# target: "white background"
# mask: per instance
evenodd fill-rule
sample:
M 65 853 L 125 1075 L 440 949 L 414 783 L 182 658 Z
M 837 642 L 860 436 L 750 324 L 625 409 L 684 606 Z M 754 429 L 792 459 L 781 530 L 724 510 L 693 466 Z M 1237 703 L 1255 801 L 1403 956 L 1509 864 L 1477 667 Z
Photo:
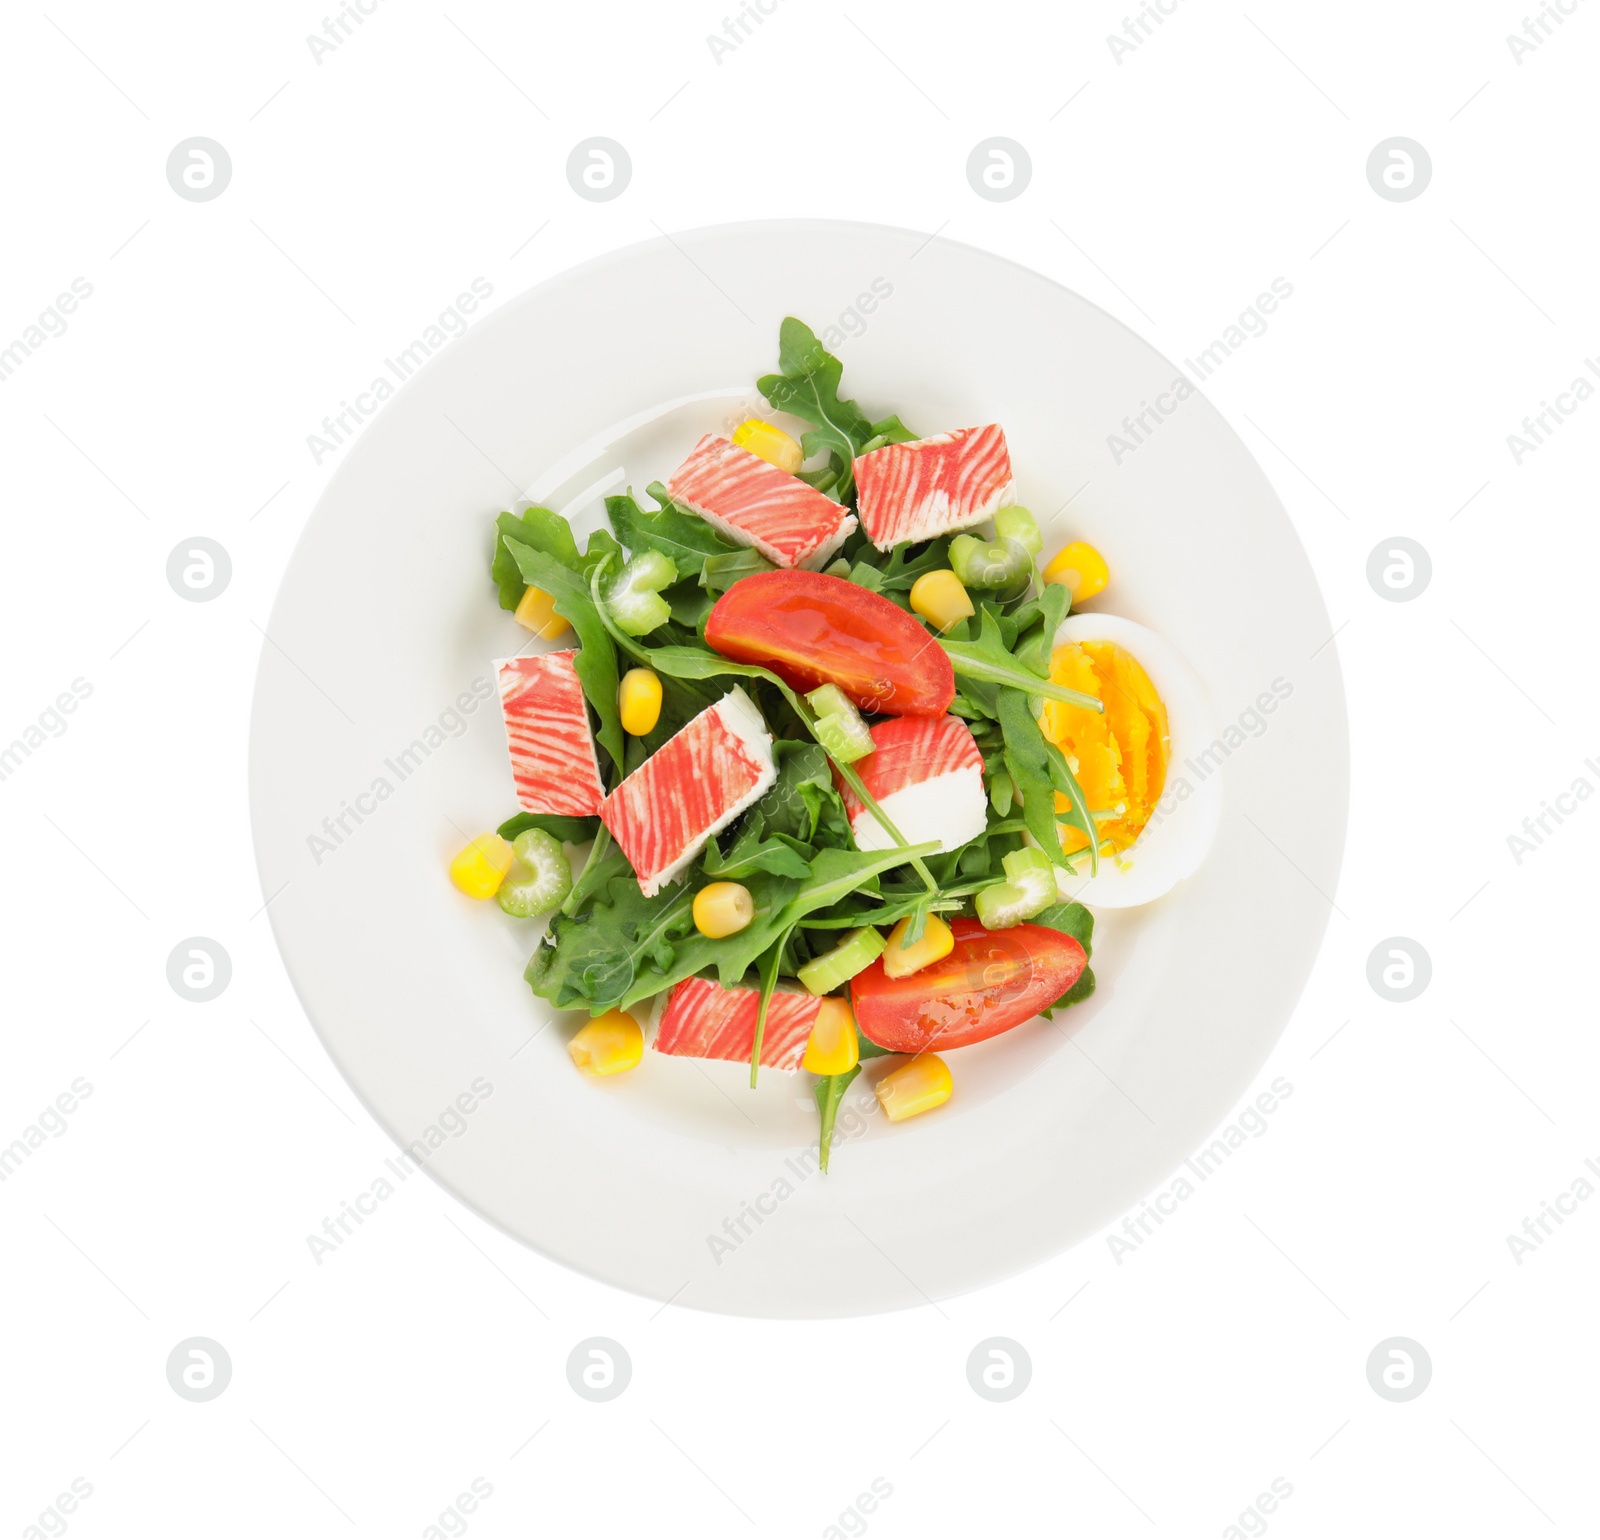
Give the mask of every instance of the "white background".
M 822 1535 L 875 1477 L 893 1493 L 847 1532 L 1230 1535 L 1593 1533 L 1596 1201 L 1519 1259 L 1506 1240 L 1597 1159 L 1590 882 L 1600 818 L 1588 800 L 1518 863 L 1506 840 L 1600 755 L 1590 664 L 1596 405 L 1583 403 L 1518 466 L 1506 439 L 1596 355 L 1593 87 L 1600 8 L 1583 5 L 1520 63 L 1506 43 L 1524 4 L 1314 7 L 1186 1 L 1120 60 L 1106 45 L 1129 7 L 781 3 L 719 63 L 720 8 L 626 4 L 551 9 L 388 0 L 318 62 L 321 7 L 178 4 L 12 11 L 2 25 L 0 349 L 81 276 L 94 294 L 0 385 L 0 490 L 5 528 L 0 744 L 22 734 L 76 678 L 93 692 L 0 786 L 7 978 L 0 1146 L 19 1136 L 80 1076 L 93 1090 L 0 1186 L 0 1502 L 6 1534 L 26 1534 L 76 1477 L 93 1492 L 46 1534 L 421 1536 L 477 1477 L 493 1494 L 444 1532 Z M 410 1182 L 321 1267 L 305 1243 L 393 1150 L 330 1065 L 292 995 L 263 916 L 244 807 L 250 686 L 279 573 L 338 455 L 315 462 L 306 438 L 479 276 L 500 301 L 600 251 L 713 222 L 778 215 L 840 215 L 910 226 L 1005 253 L 1089 295 L 1178 360 L 1206 346 L 1278 276 L 1294 294 L 1205 385 L 1276 483 L 1324 583 L 1350 696 L 1355 768 L 1350 847 L 1319 969 L 1256 1089 L 1282 1076 L 1294 1092 L 1217 1178 L 1120 1261 L 1103 1237 L 984 1292 L 896 1316 L 814 1325 L 719 1320 L 608 1291 L 518 1248 L 429 1183 Z M 182 1002 L 166 984 L 167 953 L 191 935 L 215 936 L 234 960 L 231 987 L 209 1005 Z M 185 604 L 165 581 L 168 552 L 202 533 L 231 553 L 233 581 L 216 603 Z M 593 1406 L 567 1388 L 567 1353 L 596 1334 L 626 1345 L 634 1379 L 620 1399 Z M 563 170 L 571 146 L 598 133 L 628 147 L 633 182 L 608 204 L 575 197 Z M 997 133 L 1027 146 L 1033 181 L 1013 202 L 980 200 L 964 175 L 970 149 Z M 233 180 L 214 202 L 180 200 L 164 175 L 169 150 L 197 134 L 228 148 Z M 1366 982 L 1368 953 L 1400 934 L 1432 955 L 1432 984 L 1411 1004 L 1385 1003 Z M 1414 602 L 1386 603 L 1366 581 L 1368 553 L 1396 534 L 1423 543 L 1434 578 Z M 997 1406 L 968 1388 L 967 1354 L 993 1335 L 1021 1342 L 1033 1361 L 1028 1390 Z M 191 1404 L 167 1386 L 168 1352 L 193 1335 L 223 1343 L 234 1371 L 220 1398 Z M 1368 152 L 1394 134 L 1421 141 L 1434 167 L 1422 197 L 1386 202 L 1367 183 Z M 1422 1343 L 1434 1368 L 1425 1393 L 1395 1405 L 1368 1386 L 1367 1355 L 1393 1335 Z M 1240 1518 L 1277 1477 L 1293 1492 L 1266 1517 Z M 1273 939 L 1237 937 L 1242 971 Z

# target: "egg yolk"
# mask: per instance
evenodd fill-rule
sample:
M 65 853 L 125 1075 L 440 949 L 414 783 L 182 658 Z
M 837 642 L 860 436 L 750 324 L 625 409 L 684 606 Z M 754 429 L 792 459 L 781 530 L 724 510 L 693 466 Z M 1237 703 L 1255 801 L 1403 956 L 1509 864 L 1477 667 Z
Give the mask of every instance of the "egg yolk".
M 1104 703 L 1103 713 L 1061 702 L 1047 702 L 1040 720 L 1041 731 L 1067 755 L 1091 811 L 1114 811 L 1117 817 L 1099 822 L 1101 850 L 1116 853 L 1130 846 L 1144 829 L 1164 789 L 1170 745 L 1167 710 L 1142 666 L 1125 650 L 1112 642 L 1088 640 L 1054 648 L 1050 676 L 1054 683 L 1097 697 Z M 1089 840 L 1081 830 L 1063 826 L 1064 851 L 1086 850 Z M 1070 809 L 1070 801 L 1058 792 L 1055 805 L 1058 813 Z

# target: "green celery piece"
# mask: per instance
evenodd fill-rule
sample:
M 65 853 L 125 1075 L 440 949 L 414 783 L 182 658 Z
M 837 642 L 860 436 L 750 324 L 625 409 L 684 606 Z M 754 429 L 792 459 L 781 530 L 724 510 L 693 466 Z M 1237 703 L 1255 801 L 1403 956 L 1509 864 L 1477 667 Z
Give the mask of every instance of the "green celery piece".
M 873 926 L 855 928 L 830 950 L 815 957 L 797 970 L 797 977 L 811 994 L 827 995 L 869 966 L 885 949 L 886 943 L 880 932 Z
M 738 555 L 743 548 L 725 539 L 703 519 L 671 502 L 660 483 L 652 483 L 648 490 L 663 506 L 654 512 L 643 511 L 630 493 L 605 498 L 606 512 L 618 539 L 633 555 L 652 550 L 671 559 L 680 577 L 700 578 L 707 557 Z
M 574 886 L 571 868 L 559 840 L 542 830 L 529 828 L 518 835 L 513 844 L 514 861 L 496 894 L 501 910 L 514 917 L 527 918 L 544 914 L 559 907 Z
M 813 1090 L 818 1104 L 821 1123 L 819 1142 L 819 1168 L 825 1174 L 828 1169 L 832 1138 L 838 1110 L 844 1093 L 859 1074 L 861 1067 L 859 1063 L 840 1075 L 819 1077 Z
M 596 562 L 589 582 L 552 555 L 504 535 L 503 542 L 526 582 L 552 595 L 555 611 L 569 622 L 578 635 L 580 646 L 574 666 L 586 698 L 601 722 L 596 737 L 620 772 L 625 760 L 624 736 L 618 711 L 617 697 L 620 679 L 609 619 L 591 589 L 613 559 L 608 553 Z
M 647 636 L 670 618 L 670 605 L 660 592 L 676 583 L 679 575 L 671 558 L 656 550 L 646 550 L 631 557 L 609 586 L 604 600 L 609 617 L 621 629 L 634 637 Z
M 960 534 L 952 540 L 949 551 L 950 563 L 958 578 L 965 587 L 990 590 L 1010 588 L 1032 569 L 1032 556 L 1021 542 L 1014 540 L 982 541 L 969 534 Z

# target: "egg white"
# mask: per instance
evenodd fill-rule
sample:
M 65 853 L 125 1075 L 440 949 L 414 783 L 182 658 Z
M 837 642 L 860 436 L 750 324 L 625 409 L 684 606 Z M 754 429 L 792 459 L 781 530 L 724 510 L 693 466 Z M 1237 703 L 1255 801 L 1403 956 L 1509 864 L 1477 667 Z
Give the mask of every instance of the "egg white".
M 1217 738 L 1212 710 L 1204 684 L 1177 650 L 1160 635 L 1137 623 L 1118 616 L 1085 612 L 1068 616 L 1056 633 L 1053 646 L 1071 642 L 1106 641 L 1121 647 L 1142 666 L 1167 709 L 1169 732 L 1166 781 L 1150 820 L 1133 844 L 1117 856 L 1101 856 L 1098 875 L 1091 875 L 1087 851 L 1074 855 L 1078 876 L 1056 869 L 1059 896 L 1094 906 L 1116 908 L 1133 907 L 1156 900 L 1201 867 L 1214 841 L 1222 811 L 1222 777 L 1220 768 L 1204 773 L 1194 758 Z

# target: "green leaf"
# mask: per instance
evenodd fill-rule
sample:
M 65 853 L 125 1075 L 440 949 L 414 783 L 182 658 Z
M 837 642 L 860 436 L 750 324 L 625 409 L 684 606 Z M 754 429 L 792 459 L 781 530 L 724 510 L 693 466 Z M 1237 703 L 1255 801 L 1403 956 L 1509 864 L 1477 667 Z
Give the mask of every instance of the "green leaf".
M 1083 946 L 1086 956 L 1092 956 L 1093 916 L 1084 905 L 1074 902 L 1055 904 L 1032 918 L 1028 923 L 1049 927 L 1071 936 Z M 1095 981 L 1093 970 L 1086 966 L 1083 973 L 1071 988 L 1040 1014 L 1050 1016 L 1051 1012 L 1080 1002 L 1094 993 Z
M 940 537 L 924 545 L 916 556 L 911 556 L 912 545 L 908 542 L 893 547 L 883 568 L 881 588 L 885 591 L 909 591 L 919 577 L 927 572 L 949 566 L 948 552 L 951 542 L 949 537 Z
M 584 843 L 595 838 L 599 828 L 599 817 L 572 817 L 523 811 L 513 816 L 498 826 L 497 833 L 506 840 L 514 840 L 517 835 L 529 829 L 539 829 L 566 843 Z
M 725 539 L 703 519 L 671 502 L 660 483 L 652 483 L 648 491 L 664 506 L 653 512 L 643 511 L 630 493 L 605 498 L 606 512 L 618 539 L 633 554 L 651 550 L 671 558 L 680 576 L 699 579 L 707 558 L 737 554 L 744 549 Z
M 1056 631 L 1070 610 L 1071 593 L 1063 584 L 1051 583 L 1045 585 L 1041 593 L 1018 608 L 1013 616 L 1019 638 L 1037 626 L 1052 642 Z
M 753 1034 L 750 1067 L 750 1087 L 756 1089 L 765 1028 L 771 1000 L 776 984 L 789 932 L 785 931 L 778 935 L 758 962 L 758 975 L 760 982 L 760 995 L 757 1018 Z
M 1013 658 L 1003 643 L 999 621 L 986 604 L 982 612 L 979 636 L 971 641 L 940 640 L 957 674 L 962 678 L 964 691 L 982 701 L 977 689 L 984 684 L 999 685 L 1045 698 L 1100 711 L 1104 708 L 1098 698 L 1044 680 Z
M 508 536 L 501 537 L 526 583 L 551 594 L 556 612 L 571 623 L 581 643 L 574 665 L 586 698 L 601 722 L 596 738 L 620 771 L 625 759 L 624 738 L 617 706 L 619 671 L 610 628 L 591 596 L 590 582 L 555 556 Z M 607 564 L 608 557 L 600 556 L 592 572 L 596 581 Z
M 802 450 L 808 458 L 824 448 L 834 456 L 839 478 L 830 493 L 842 502 L 849 495 L 854 457 L 875 437 L 876 429 L 853 400 L 841 399 L 838 393 L 842 375 L 842 362 L 826 350 L 809 327 L 792 316 L 781 323 L 779 338 L 779 373 L 761 377 L 756 385 L 775 410 L 787 412 L 816 426 L 802 436 Z M 887 433 L 909 433 L 896 418 L 889 418 L 881 425 Z
M 742 578 L 764 572 L 777 570 L 773 563 L 751 547 L 726 554 L 706 556 L 698 581 L 702 587 L 716 595 L 724 592 Z
M 869 852 L 821 849 L 811 864 L 811 875 L 804 887 L 790 900 L 781 918 L 782 928 L 786 929 L 800 922 L 807 914 L 843 900 L 858 890 L 867 878 L 906 863 L 912 855 L 922 857 L 937 851 L 940 842 L 934 841 L 920 845 Z
M 824 1173 L 828 1171 L 831 1143 L 839 1106 L 845 1092 L 861 1071 L 859 1063 L 848 1071 L 841 1074 L 819 1078 L 814 1088 L 820 1116 L 819 1169 Z
M 802 885 L 797 879 L 756 872 L 745 881 L 754 901 L 755 914 L 749 926 L 732 937 L 706 938 L 693 925 L 692 908 L 695 886 L 687 883 L 646 899 L 625 863 L 622 875 L 612 875 L 584 913 L 558 916 L 529 964 L 526 977 L 535 992 L 559 1009 L 586 1008 L 595 1016 L 610 1008 L 627 1008 L 693 975 L 714 970 L 725 987 L 734 987 L 784 928 L 777 920 Z
M 780 833 L 763 839 L 764 821 L 759 811 L 753 809 L 725 857 L 719 852 L 715 836 L 709 842 L 700 867 L 706 876 L 717 880 L 738 881 L 759 871 L 803 879 L 810 876 L 809 846 L 794 838 Z
M 1055 865 L 1072 870 L 1062 848 L 1054 806 L 1055 786 L 1052 779 L 1047 743 L 1028 706 L 1026 695 L 1015 689 L 1001 689 L 998 700 L 999 721 L 1005 737 L 1005 763 L 1016 792 L 1022 799 L 1022 816 L 1031 835 Z

